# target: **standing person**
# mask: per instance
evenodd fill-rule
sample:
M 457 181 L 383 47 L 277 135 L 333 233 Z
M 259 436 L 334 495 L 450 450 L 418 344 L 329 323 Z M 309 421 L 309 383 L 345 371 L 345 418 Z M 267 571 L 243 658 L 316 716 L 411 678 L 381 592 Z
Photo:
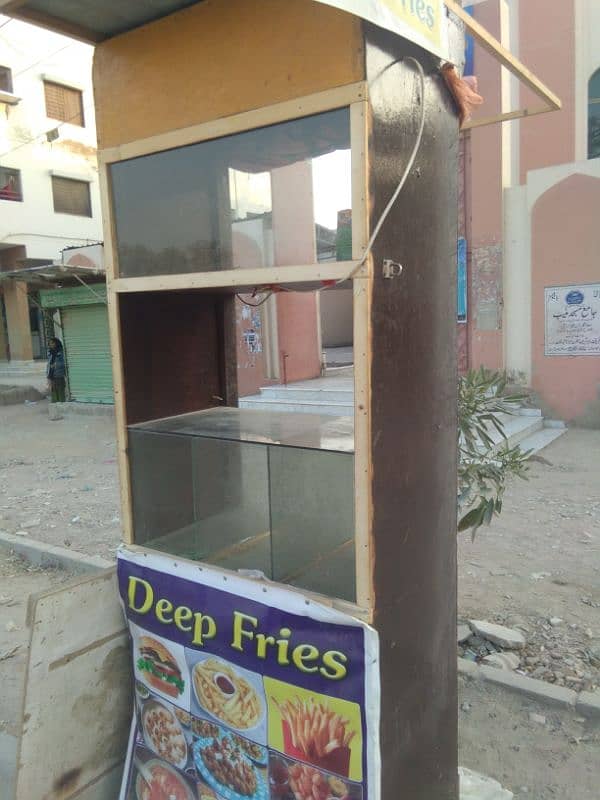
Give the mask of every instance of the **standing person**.
M 51 391 L 51 403 L 65 402 L 65 367 L 64 352 L 62 342 L 57 338 L 54 337 L 49 340 L 48 348 L 47 375 Z

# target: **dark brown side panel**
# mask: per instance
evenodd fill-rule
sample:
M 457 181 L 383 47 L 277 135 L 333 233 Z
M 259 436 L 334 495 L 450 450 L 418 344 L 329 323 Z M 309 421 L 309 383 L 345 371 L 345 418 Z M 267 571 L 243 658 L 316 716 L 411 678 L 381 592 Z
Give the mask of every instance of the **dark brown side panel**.
M 455 342 L 456 318 L 457 178 L 458 132 L 454 108 L 430 55 L 393 35 L 366 25 L 368 83 L 372 105 L 370 216 L 372 230 L 398 183 L 417 136 L 421 109 L 419 79 L 411 63 L 391 64 L 407 54 L 420 60 L 426 74 L 424 135 L 414 167 L 375 244 L 371 322 L 372 344 L 372 486 L 375 607 L 374 621 L 381 638 L 383 799 L 454 800 L 458 797 L 456 677 L 456 371 Z M 386 280 L 382 274 L 383 259 L 391 259 L 403 265 L 402 276 Z
M 119 295 L 127 424 L 135 423 L 222 405 L 225 398 L 233 405 L 237 399 L 234 383 L 235 363 L 225 365 L 224 360 L 229 360 L 231 348 L 223 348 L 224 329 L 230 322 L 231 314 L 226 312 L 224 305 L 229 299 L 224 295 L 212 295 L 193 292 L 146 292 Z

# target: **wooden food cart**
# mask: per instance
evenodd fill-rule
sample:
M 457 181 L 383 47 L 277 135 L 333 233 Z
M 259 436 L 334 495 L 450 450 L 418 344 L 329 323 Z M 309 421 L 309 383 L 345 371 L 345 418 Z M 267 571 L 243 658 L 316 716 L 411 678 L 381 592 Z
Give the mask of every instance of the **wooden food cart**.
M 105 215 L 109 302 L 113 348 L 125 541 L 228 568 L 259 569 L 270 578 L 351 603 L 356 614 L 372 623 L 380 636 L 382 698 L 382 797 L 455 798 L 457 793 L 457 725 L 455 627 L 456 426 L 455 297 L 458 125 L 454 103 L 438 71 L 439 59 L 397 35 L 317 2 L 204 2 L 97 46 L 94 77 Z M 284 298 L 336 284 L 353 287 L 355 424 L 304 415 L 237 409 L 236 304 L 263 300 L 262 288 Z M 333 151 L 346 152 L 351 173 L 352 249 L 350 260 L 318 263 L 305 239 L 296 242 L 285 214 L 293 214 L 300 230 L 306 210 L 289 198 L 303 194 L 296 166 Z M 236 253 L 231 174 L 270 175 L 275 262 L 246 263 Z M 368 239 L 398 184 L 419 135 L 422 114 L 425 122 L 414 168 L 364 262 Z M 417 67 L 406 56 L 419 60 L 425 75 L 423 92 Z M 198 239 L 203 247 L 181 264 Z M 165 256 L 164 239 L 178 251 Z
M 440 2 L 408 4 L 396 10 L 406 36 L 333 6 L 361 5 L 300 0 L 206 0 L 163 3 L 159 14 L 152 3 L 106 4 L 99 17 L 69 14 L 57 1 L 45 15 L 19 2 L 19 15 L 97 42 L 94 77 L 124 534 L 125 544 L 226 570 L 253 570 L 370 624 L 379 637 L 381 694 L 381 787 L 372 787 L 372 797 L 457 800 L 456 599 L 456 413 L 455 300 L 457 221 L 458 122 L 456 105 L 439 70 L 444 61 L 462 61 L 461 23 Z M 312 334 L 324 294 L 351 290 L 354 360 L 354 417 L 249 409 L 239 405 L 240 386 L 248 380 L 244 359 L 251 351 L 270 382 L 314 376 Z M 351 236 L 328 260 L 317 257 L 315 206 L 323 202 L 336 240 Z

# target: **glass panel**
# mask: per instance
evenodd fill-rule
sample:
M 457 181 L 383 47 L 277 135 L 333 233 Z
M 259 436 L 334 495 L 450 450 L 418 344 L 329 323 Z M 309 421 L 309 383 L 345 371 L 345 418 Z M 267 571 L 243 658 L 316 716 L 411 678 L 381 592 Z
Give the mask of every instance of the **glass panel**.
M 341 559 L 347 568 L 349 556 L 352 552 L 354 535 L 353 504 L 353 458 L 352 454 L 279 447 L 269 447 L 273 579 L 347 599 L 354 599 L 354 558 L 348 571 L 337 572 L 335 588 L 326 584 Z
M 186 438 L 139 431 L 129 429 L 129 451 L 132 494 L 133 518 L 136 544 L 142 544 L 192 524 L 194 520 L 194 498 L 192 484 L 191 440 Z
M 354 602 L 355 596 L 352 418 L 220 408 L 131 426 L 129 432 L 134 524 L 134 541 L 177 556 L 214 564 L 229 569 L 258 569 L 271 579 Z
M 126 277 L 309 263 L 319 260 L 345 260 L 351 257 L 351 185 L 349 108 L 345 108 L 113 164 L 111 173 L 120 275 Z

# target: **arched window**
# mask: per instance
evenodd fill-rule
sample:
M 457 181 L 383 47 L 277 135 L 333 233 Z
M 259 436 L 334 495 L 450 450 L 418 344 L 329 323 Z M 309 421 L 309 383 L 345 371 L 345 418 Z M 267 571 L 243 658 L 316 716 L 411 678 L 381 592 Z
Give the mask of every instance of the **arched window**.
M 588 88 L 588 158 L 595 158 L 600 157 L 600 68 L 592 76 L 589 81 Z

